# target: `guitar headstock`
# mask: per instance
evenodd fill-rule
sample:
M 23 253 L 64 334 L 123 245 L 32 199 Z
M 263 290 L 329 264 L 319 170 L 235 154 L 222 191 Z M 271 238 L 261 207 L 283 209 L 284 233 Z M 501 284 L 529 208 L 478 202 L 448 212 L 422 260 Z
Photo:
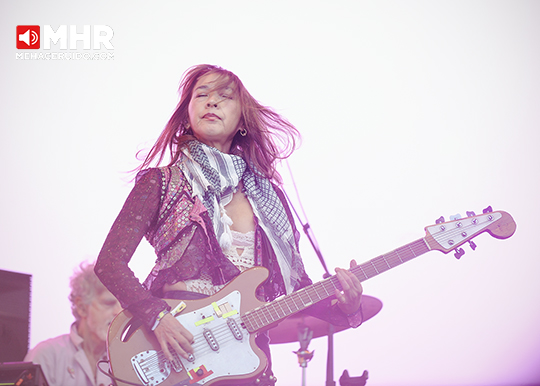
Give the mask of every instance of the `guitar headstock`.
M 458 260 L 464 253 L 463 249 L 459 247 L 468 241 L 473 251 L 476 247 L 472 239 L 482 233 L 487 232 L 498 239 L 506 239 L 513 235 L 516 229 L 516 224 L 512 217 L 509 213 L 502 211 L 492 211 L 489 207 L 484 210 L 483 214 L 475 215 L 474 212 L 467 212 L 467 217 L 463 218 L 459 216 L 452 216 L 451 221 L 445 222 L 442 217 L 436 221 L 436 224 L 426 227 L 426 241 L 432 250 L 438 250 L 445 253 L 456 250 L 455 255 Z

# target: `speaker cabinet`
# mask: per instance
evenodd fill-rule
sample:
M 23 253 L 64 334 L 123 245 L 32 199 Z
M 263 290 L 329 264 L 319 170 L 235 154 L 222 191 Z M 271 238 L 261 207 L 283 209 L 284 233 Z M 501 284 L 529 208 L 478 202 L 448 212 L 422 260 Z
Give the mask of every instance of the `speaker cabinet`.
M 0 362 L 19 362 L 23 360 L 28 350 L 29 342 L 30 310 L 31 275 L 1 270 L 0 271 Z

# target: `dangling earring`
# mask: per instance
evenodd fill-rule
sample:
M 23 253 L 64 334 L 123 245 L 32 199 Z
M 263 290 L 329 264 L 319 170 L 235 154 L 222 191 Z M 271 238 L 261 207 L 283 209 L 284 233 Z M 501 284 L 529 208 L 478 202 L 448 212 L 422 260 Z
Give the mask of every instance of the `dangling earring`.
M 247 134 L 248 133 L 246 129 L 244 128 L 242 128 L 239 132 L 241 136 L 245 137 Z
M 188 134 L 189 133 L 191 129 L 190 122 L 188 121 L 182 125 L 184 130 L 184 133 Z

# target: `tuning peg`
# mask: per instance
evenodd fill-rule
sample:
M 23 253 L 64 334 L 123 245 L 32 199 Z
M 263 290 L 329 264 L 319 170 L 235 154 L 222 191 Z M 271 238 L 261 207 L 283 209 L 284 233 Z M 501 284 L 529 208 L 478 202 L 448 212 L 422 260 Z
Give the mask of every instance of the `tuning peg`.
M 454 254 L 455 258 L 459 260 L 465 253 L 463 249 L 464 248 L 458 248 Z
M 436 224 L 444 223 L 445 221 L 444 217 L 443 216 L 439 217 L 436 221 Z
M 471 217 L 475 216 L 475 212 L 473 211 L 468 211 L 466 212 L 467 216 L 467 217 Z
M 477 245 L 471 240 L 469 242 L 470 246 L 473 251 L 476 249 Z
M 459 213 L 455 215 L 451 215 L 450 218 L 451 221 L 458 220 L 462 218 L 462 217 Z
M 491 206 L 486 207 L 488 208 L 483 209 L 483 213 L 486 214 L 484 213 L 489 213 L 493 212 L 493 210 Z

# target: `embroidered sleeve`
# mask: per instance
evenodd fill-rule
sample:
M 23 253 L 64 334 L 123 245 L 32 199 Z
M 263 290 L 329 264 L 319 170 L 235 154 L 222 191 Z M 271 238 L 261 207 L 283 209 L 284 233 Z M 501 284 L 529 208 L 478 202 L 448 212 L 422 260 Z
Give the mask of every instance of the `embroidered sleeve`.
M 159 211 L 161 187 L 161 172 L 157 169 L 150 169 L 139 174 L 135 185 L 114 223 L 98 256 L 95 269 L 96 274 L 105 285 L 117 298 L 123 307 L 128 309 L 142 320 L 147 326 L 151 327 L 157 315 L 162 311 L 169 308 L 166 302 L 151 295 L 140 283 L 128 265 L 138 245 L 145 234 L 155 223 Z

